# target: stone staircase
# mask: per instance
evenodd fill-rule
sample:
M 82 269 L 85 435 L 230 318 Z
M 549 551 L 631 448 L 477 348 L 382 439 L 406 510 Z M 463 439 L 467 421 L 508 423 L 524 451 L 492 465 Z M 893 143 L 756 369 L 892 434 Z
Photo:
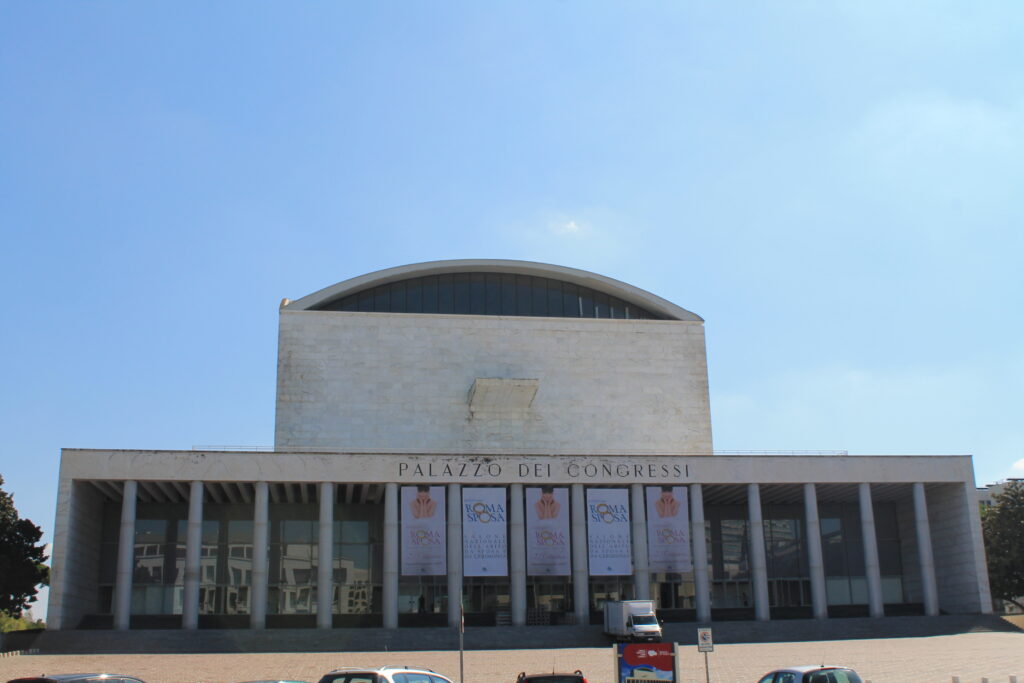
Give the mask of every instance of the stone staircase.
M 29 645 L 44 654 L 293 652 L 361 652 L 454 650 L 458 648 L 458 632 L 450 628 L 402 628 L 396 630 L 374 629 L 269 629 L 261 631 L 210 629 L 194 631 L 168 630 L 135 630 L 122 632 L 107 630 L 43 631 Z M 798 619 L 767 622 L 716 622 L 711 624 L 716 644 L 763 642 L 788 642 L 853 639 L 922 637 L 970 632 L 1022 630 L 997 616 L 985 615 L 954 615 L 934 617 L 851 618 L 823 620 Z M 466 650 L 607 647 L 611 642 L 599 626 L 587 625 L 467 627 L 465 635 Z M 665 640 L 688 646 L 696 643 L 696 622 L 665 623 Z

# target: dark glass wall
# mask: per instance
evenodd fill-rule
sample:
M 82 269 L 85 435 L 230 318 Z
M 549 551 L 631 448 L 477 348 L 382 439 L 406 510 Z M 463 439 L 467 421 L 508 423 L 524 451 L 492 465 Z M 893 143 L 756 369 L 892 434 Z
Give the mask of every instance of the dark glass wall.
M 424 313 L 548 317 L 635 319 L 662 319 L 650 311 L 599 291 L 554 279 L 522 275 L 495 273 L 457 273 L 421 277 L 378 286 L 327 303 L 314 310 L 365 312 Z

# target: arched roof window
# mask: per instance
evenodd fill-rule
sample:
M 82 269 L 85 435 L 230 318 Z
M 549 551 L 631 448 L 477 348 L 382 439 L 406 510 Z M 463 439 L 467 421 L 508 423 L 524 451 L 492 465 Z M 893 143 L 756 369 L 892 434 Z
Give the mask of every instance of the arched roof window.
M 655 295 L 622 282 L 590 272 L 542 263 L 500 260 L 457 260 L 430 262 L 392 268 L 357 277 L 326 288 L 295 301 L 285 301 L 282 310 L 335 311 L 594 318 L 643 319 L 689 321 L 703 321 L 700 317 Z
M 463 272 L 418 277 L 369 288 L 323 304 L 313 310 L 407 313 L 424 313 L 589 318 L 658 319 L 657 315 L 639 306 L 590 288 L 555 279 L 506 273 Z

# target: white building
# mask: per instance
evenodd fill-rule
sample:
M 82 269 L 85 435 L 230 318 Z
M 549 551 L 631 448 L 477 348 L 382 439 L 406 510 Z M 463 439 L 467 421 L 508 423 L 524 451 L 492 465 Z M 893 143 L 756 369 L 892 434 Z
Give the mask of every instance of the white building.
M 666 620 L 822 618 L 847 616 L 991 612 L 971 457 L 967 456 L 731 455 L 713 454 L 703 319 L 646 291 L 595 274 L 557 266 L 513 261 L 469 260 L 416 264 L 357 277 L 281 306 L 274 452 L 65 449 L 62 455 L 49 614 L 52 628 L 181 626 L 229 628 L 442 625 L 458 623 L 460 597 L 470 624 L 584 623 L 599 616 L 604 600 L 652 597 Z M 436 548 L 419 547 L 416 534 L 436 541 Z

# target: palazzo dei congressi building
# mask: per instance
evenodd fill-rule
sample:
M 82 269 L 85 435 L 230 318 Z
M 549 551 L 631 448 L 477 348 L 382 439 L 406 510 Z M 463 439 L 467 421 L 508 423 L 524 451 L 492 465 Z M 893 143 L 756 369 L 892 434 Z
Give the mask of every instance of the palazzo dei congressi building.
M 970 456 L 728 455 L 713 452 L 703 319 L 650 293 L 594 273 L 529 262 L 466 259 L 403 266 L 350 279 L 281 306 L 274 451 L 64 450 L 62 454 L 49 614 L 52 629 L 151 628 L 403 627 L 458 624 L 461 601 L 468 625 L 597 623 L 605 600 L 653 598 L 665 620 L 767 619 L 987 612 L 992 610 Z

